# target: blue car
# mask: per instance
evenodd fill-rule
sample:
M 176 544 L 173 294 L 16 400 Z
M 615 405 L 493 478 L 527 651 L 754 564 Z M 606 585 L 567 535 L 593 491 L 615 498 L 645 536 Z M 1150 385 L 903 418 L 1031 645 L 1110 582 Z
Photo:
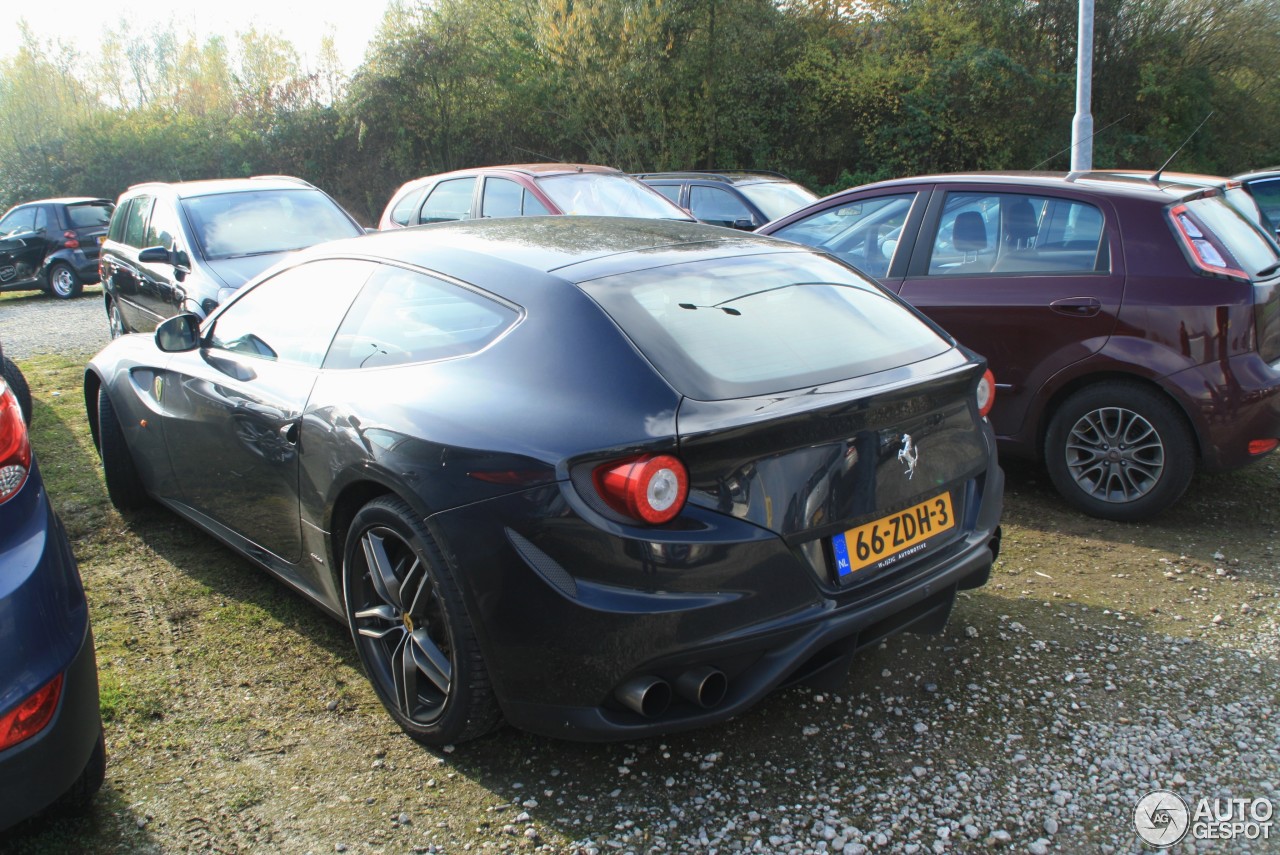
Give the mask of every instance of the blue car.
M 104 779 L 105 759 L 95 656 L 86 600 L 76 564 L 64 528 L 52 508 L 40 477 L 20 404 L 6 381 L 0 378 L 0 831 L 53 805 L 73 810 L 87 807 Z

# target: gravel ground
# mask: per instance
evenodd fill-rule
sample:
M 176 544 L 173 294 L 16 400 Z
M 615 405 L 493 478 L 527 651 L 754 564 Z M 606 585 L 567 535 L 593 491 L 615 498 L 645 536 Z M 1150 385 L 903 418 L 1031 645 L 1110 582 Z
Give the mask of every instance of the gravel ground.
M 82 297 L 69 300 L 57 300 L 39 293 L 10 297 L 0 301 L 0 339 L 5 355 L 14 360 L 21 360 L 36 354 L 51 353 L 95 354 L 110 340 L 109 331 L 100 286 L 86 288 Z
M 82 561 L 97 625 L 114 587 L 137 586 L 140 613 L 165 613 L 180 642 L 148 647 L 148 632 L 165 621 L 142 621 L 126 640 L 104 619 L 98 641 L 154 658 L 155 674 L 183 673 L 183 691 L 166 701 L 163 720 L 109 726 L 109 780 L 86 827 L 32 823 L 0 846 L 20 852 L 400 852 L 770 853 L 1135 852 L 1152 851 L 1134 834 L 1133 809 L 1150 790 L 1170 789 L 1195 806 L 1199 799 L 1280 799 L 1280 557 L 1273 548 L 1280 526 L 1279 455 L 1240 473 L 1196 480 L 1183 503 L 1154 523 L 1127 526 L 1084 518 L 1063 506 L 1037 469 L 1010 464 L 1003 554 L 988 587 L 962 594 L 944 635 L 899 637 L 862 656 L 839 691 L 784 690 L 727 724 L 669 738 L 611 745 L 571 745 L 505 729 L 490 738 L 444 751 L 425 750 L 394 730 L 354 668 L 349 639 L 318 613 L 280 605 L 281 592 L 248 565 L 199 545 L 199 536 L 165 514 L 122 525 L 114 516 L 81 537 L 114 543 L 131 557 L 119 580 Z M 108 339 L 99 295 L 72 301 L 0 300 L 0 341 L 19 362 L 38 352 L 93 353 Z M 221 648 L 214 668 L 191 670 L 202 637 L 233 609 L 250 610 L 282 650 L 279 658 Z M 1280 817 L 1265 840 L 1183 841 L 1175 852 L 1280 852 Z M 199 721 L 217 723 L 240 715 L 253 725 L 205 744 Z M 38 398 L 74 394 L 74 378 L 49 386 L 37 370 L 31 383 Z M 242 583 L 227 585 L 204 569 L 213 561 L 228 563 Z M 168 545 L 168 537 L 196 542 L 197 558 Z M 100 656 L 100 668 L 114 673 L 117 651 Z

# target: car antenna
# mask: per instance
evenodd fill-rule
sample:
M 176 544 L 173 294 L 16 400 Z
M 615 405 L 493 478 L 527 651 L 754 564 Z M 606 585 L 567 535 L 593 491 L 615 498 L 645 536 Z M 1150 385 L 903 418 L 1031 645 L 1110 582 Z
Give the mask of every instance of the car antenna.
M 547 162 L 560 162 L 560 159 L 552 157 L 533 151 L 524 148 L 519 146 L 512 146 L 516 150 L 528 154 Z
M 1076 146 L 1086 141 L 1094 138 L 1106 130 L 1118 123 L 1128 118 L 1130 114 L 1126 114 L 1099 129 L 1085 138 L 1068 146 L 1054 154 L 1032 167 L 1030 171 L 1035 171 L 1054 160 L 1058 157 L 1070 151 Z
M 1168 166 L 1199 131 L 1213 114 L 1214 110 L 1210 110 L 1209 112 L 1200 123 L 1186 138 L 1154 174 L 1148 179 L 1154 184 L 1158 184 L 1161 176 L 1163 172 Z

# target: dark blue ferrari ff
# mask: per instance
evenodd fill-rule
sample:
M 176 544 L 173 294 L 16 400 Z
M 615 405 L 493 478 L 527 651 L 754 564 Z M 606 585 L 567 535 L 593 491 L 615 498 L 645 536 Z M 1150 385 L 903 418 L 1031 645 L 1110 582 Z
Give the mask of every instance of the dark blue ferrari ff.
M 578 739 L 631 738 L 703 725 L 740 713 L 778 686 L 805 679 L 843 680 L 855 651 L 899 631 L 939 631 L 960 589 L 983 585 L 998 551 L 1003 478 L 987 420 L 994 382 L 981 361 L 893 295 L 827 255 L 797 245 L 695 224 L 610 218 L 526 218 L 467 221 L 378 234 L 305 250 L 258 279 L 203 322 L 190 314 L 112 343 L 89 364 L 85 379 L 86 404 L 111 499 L 123 511 L 156 500 L 281 578 L 348 625 L 372 684 L 395 720 L 413 737 L 434 745 L 478 737 L 503 719 L 534 732 Z
M 85 808 L 104 780 L 105 760 L 95 656 L 87 605 L 77 567 L 63 527 L 49 503 L 32 450 L 20 405 L 5 379 L 0 379 L 0 831 L 54 804 L 71 809 Z M 7 377 L 21 377 L 15 365 Z

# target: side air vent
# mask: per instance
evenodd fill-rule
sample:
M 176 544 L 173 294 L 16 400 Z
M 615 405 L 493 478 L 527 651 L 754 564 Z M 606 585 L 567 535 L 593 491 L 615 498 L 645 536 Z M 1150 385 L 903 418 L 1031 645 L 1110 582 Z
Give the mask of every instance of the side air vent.
M 505 533 L 511 543 L 521 556 L 535 571 L 568 597 L 577 598 L 577 585 L 571 574 L 527 539 L 509 528 L 504 528 Z

